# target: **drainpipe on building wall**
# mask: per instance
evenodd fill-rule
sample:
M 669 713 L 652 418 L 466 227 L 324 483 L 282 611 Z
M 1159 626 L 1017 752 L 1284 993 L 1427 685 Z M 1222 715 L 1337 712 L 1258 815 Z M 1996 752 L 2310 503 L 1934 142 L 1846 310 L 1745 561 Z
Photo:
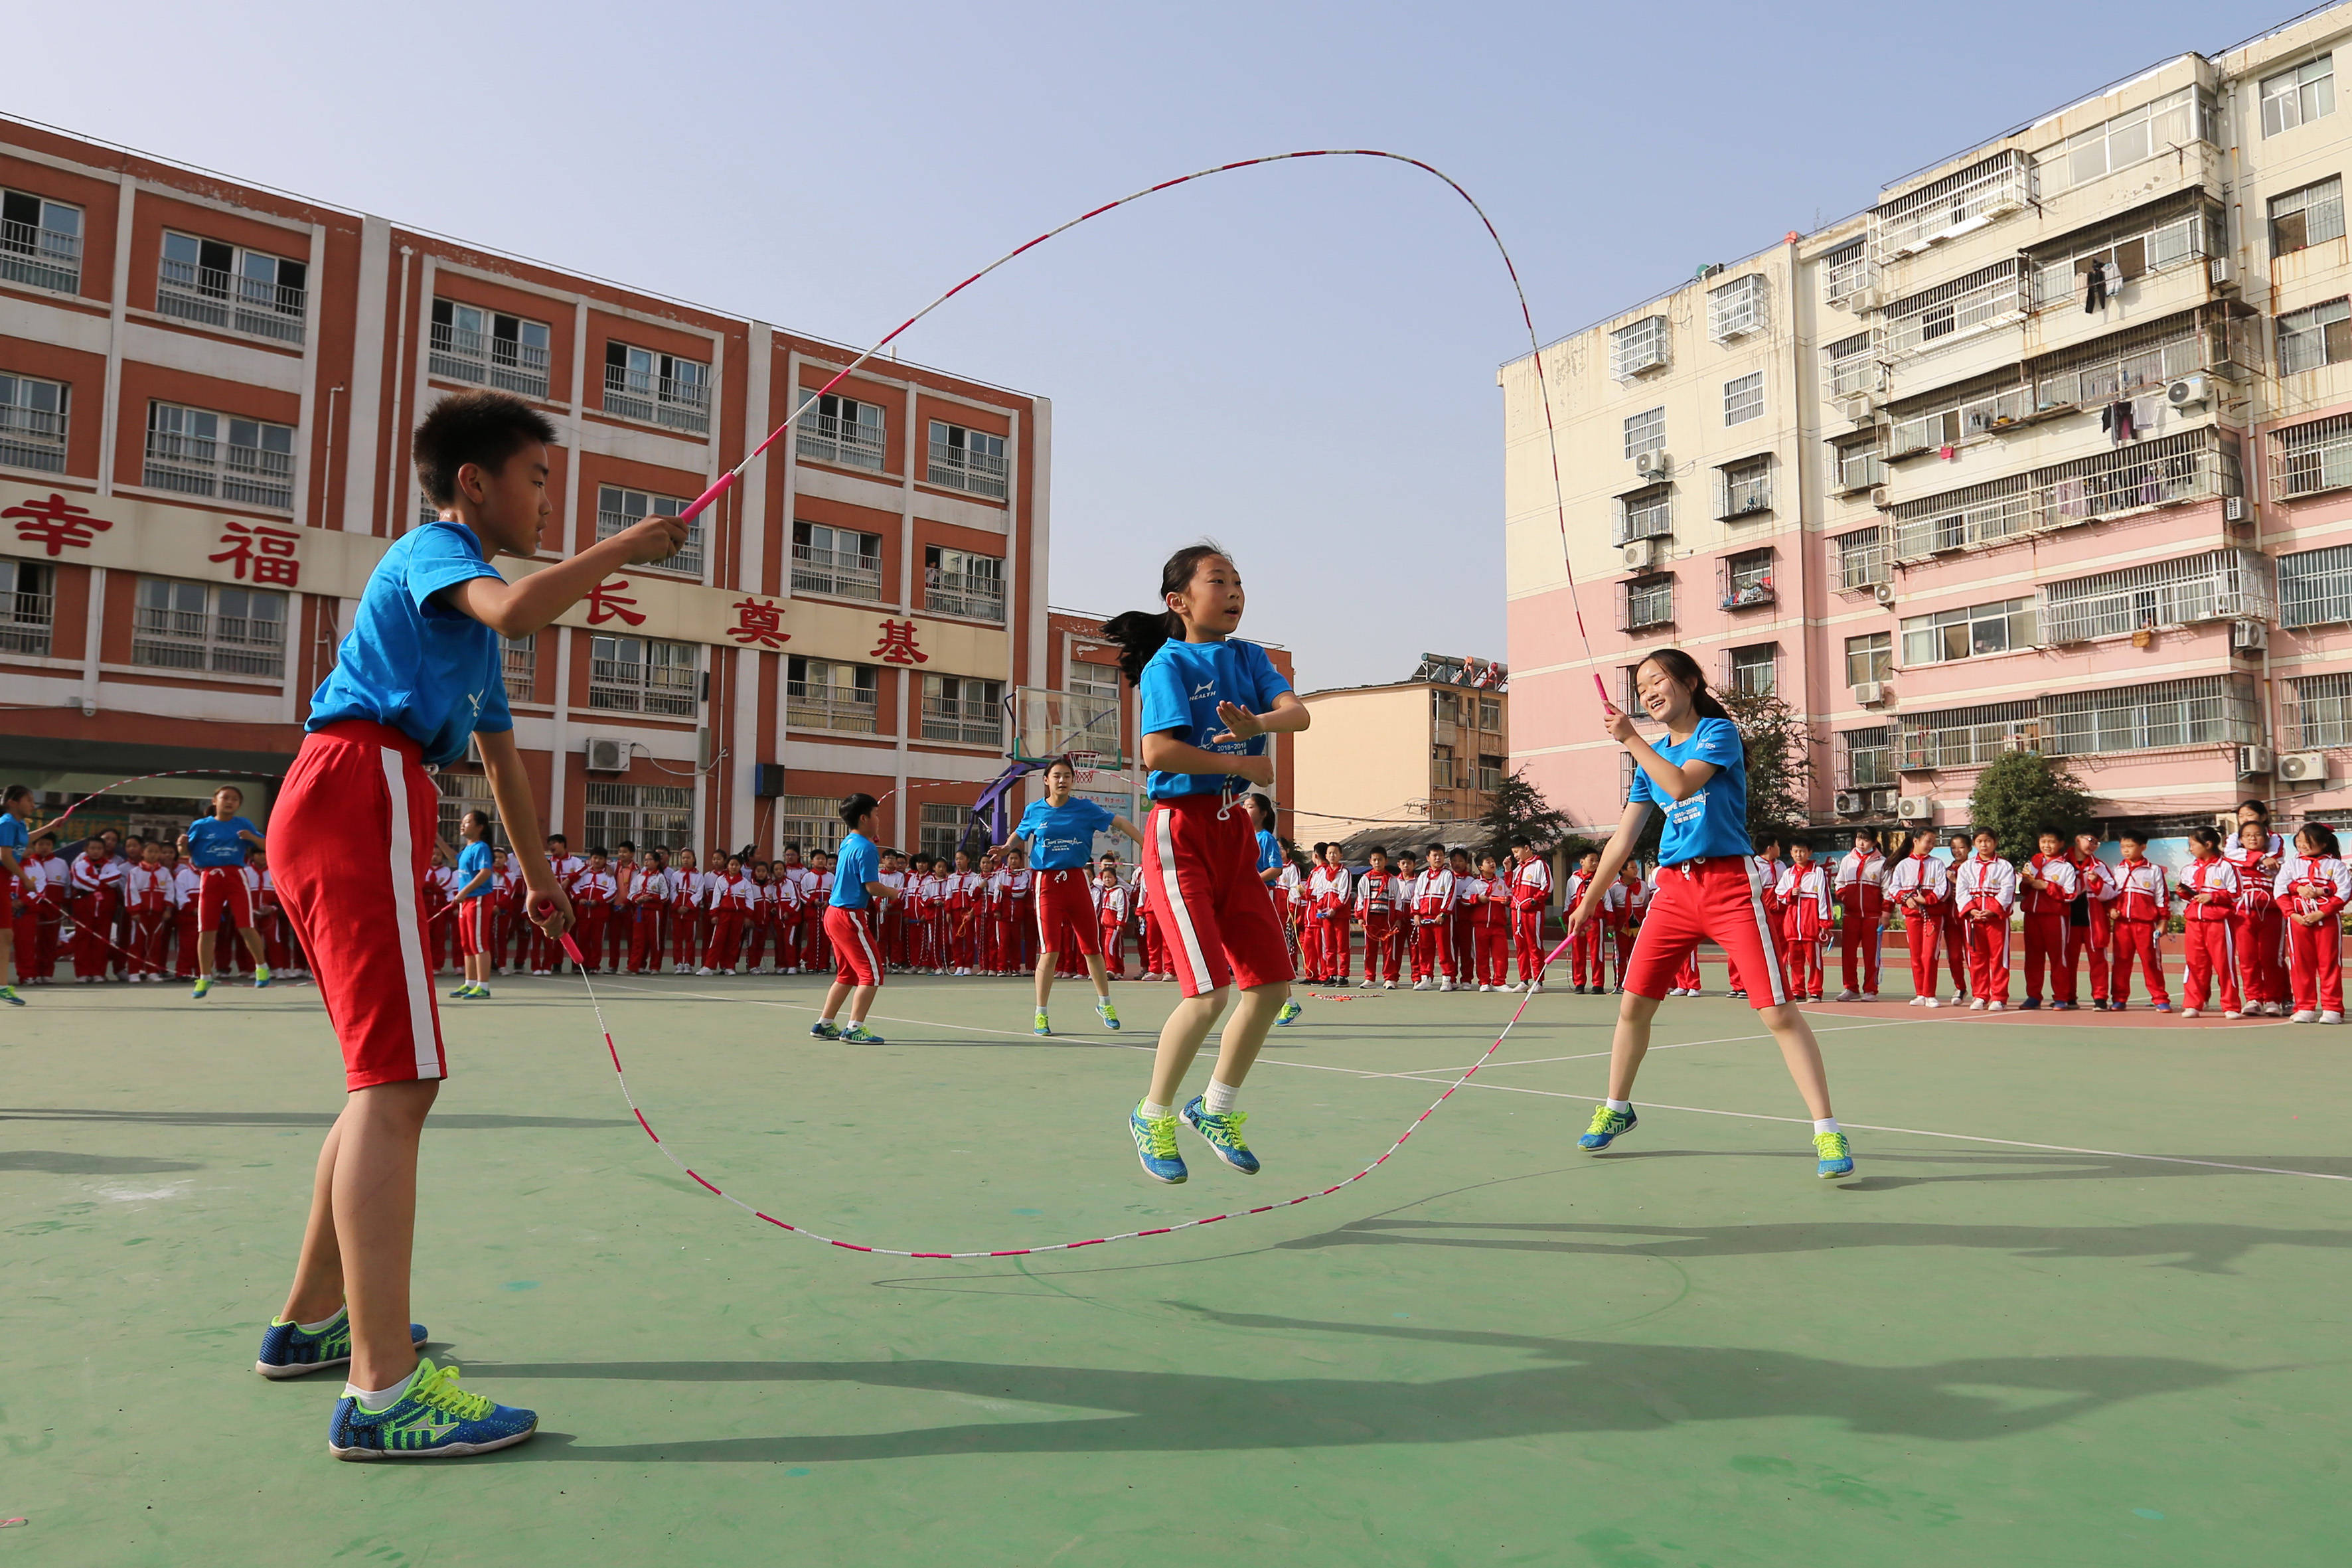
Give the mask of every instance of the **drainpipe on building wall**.
M 1807 472 L 1814 458 L 1804 410 L 1815 407 L 1815 400 L 1805 397 L 1806 338 L 1799 319 L 1800 296 L 1799 235 L 1791 229 L 1784 239 L 1790 298 L 1791 395 L 1789 403 L 1796 415 L 1796 433 L 1797 568 L 1797 629 L 1799 659 L 1804 669 L 1809 752 L 1813 751 L 1811 712 L 1817 682 L 1823 710 L 1829 702 L 1830 684 L 1821 681 L 1812 658 L 1812 573 L 1805 504 Z M 1813 808 L 1812 784 L 1818 780 L 1818 770 L 1812 770 L 1805 803 L 1809 817 Z M 1827 761 L 1831 742 L 1825 730 L 1819 749 L 1822 760 Z M 1803 303 L 1809 320 L 1812 304 L 1809 297 Z M 1825 670 L 1829 655 L 1824 647 L 1822 665 Z M 1826 637 L 1826 608 L 1824 605 L 1824 632 Z
M 2268 489 L 2256 433 L 2263 379 L 2249 369 L 2244 441 L 2242 450 L 2241 479 L 2252 527 L 2252 550 L 2263 554 L 2263 500 Z M 2243 80 L 2233 80 L 2229 90 L 2227 121 L 2231 130 L 2230 162 L 2230 206 L 2237 243 L 2232 261 L 2242 296 L 2250 272 L 2251 249 L 2244 225 L 2243 172 L 2242 152 L 2244 101 Z M 2267 637 L 2259 654 L 2259 710 L 2273 754 L 2284 749 Z M 2227 347 L 2228 316 L 2222 316 L 2223 347 Z M 2276 615 L 2276 576 L 2273 569 L 2273 619 Z M 2276 790 L 2274 772 L 2265 793 Z M 2271 301 L 2274 319 L 2276 301 L 2274 286 Z M 2213 293 L 2209 271 L 2209 296 Z
M 384 536 L 393 536 L 399 509 L 394 492 L 398 482 L 401 417 L 401 389 L 404 380 L 406 327 L 409 314 L 407 300 L 413 247 L 401 247 L 401 268 L 395 304 L 397 311 L 392 398 L 392 438 L 387 447 L 388 458 L 384 497 Z

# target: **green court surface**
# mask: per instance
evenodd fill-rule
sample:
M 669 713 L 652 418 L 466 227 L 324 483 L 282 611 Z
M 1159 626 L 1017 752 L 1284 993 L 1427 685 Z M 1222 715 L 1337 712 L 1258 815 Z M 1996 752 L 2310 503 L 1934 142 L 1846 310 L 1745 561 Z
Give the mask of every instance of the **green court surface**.
M 772 1230 L 680 1177 L 629 1118 L 577 979 L 500 982 L 496 1003 L 452 1009 L 453 1076 L 426 1136 L 415 1310 L 471 1386 L 542 1413 L 539 1438 L 497 1458 L 429 1464 L 338 1465 L 323 1450 L 336 1379 L 271 1384 L 250 1370 L 260 1326 L 278 1307 L 341 1070 L 312 989 L 47 988 L 0 1019 L 0 1226 L 8 1375 L 0 1389 L 0 1563 L 174 1564 L 1591 1564 L 1609 1568 L 1811 1564 L 2342 1564 L 2351 1147 L 2344 1060 L 2352 1033 L 2301 1026 L 1815 1008 L 1861 1173 L 1844 1186 L 1817 1181 L 1803 1110 L 1747 1010 L 1721 997 L 1668 1003 L 1640 1091 L 1641 1128 L 1603 1159 L 1574 1149 L 1601 1081 L 1612 1000 L 1547 994 L 1486 1069 L 1378 1173 L 1333 1197 L 1202 1230 L 1034 1258 L 940 1263 L 854 1255 Z M 811 1041 L 813 980 L 655 978 L 616 984 L 608 1011 L 647 1116 L 697 1169 L 767 1213 L 856 1240 L 926 1249 L 1011 1247 L 1156 1225 L 1328 1186 L 1379 1153 L 1509 1017 L 1516 996 L 1380 993 L 1310 1002 L 1247 1086 L 1259 1178 L 1217 1167 L 1188 1131 L 1191 1184 L 1160 1189 L 1139 1172 L 1124 1124 L 1169 985 L 1120 986 L 1128 1032 L 1106 1037 L 1066 984 L 1055 1039 L 1033 1040 L 1017 982 L 901 980 L 876 1009 L 887 1047 Z

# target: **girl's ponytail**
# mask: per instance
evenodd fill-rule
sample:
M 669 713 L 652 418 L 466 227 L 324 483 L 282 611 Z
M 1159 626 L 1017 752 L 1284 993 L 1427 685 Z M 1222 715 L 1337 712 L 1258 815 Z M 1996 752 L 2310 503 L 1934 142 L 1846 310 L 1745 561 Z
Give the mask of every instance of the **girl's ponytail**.
M 1183 622 L 1175 613 L 1163 608 L 1158 612 L 1130 611 L 1114 616 L 1104 625 L 1104 635 L 1122 648 L 1117 666 L 1131 685 L 1139 685 L 1144 668 L 1163 644 L 1184 636 Z M 1163 564 L 1161 588 L 1163 607 L 1166 596 L 1186 592 L 1201 561 L 1210 557 L 1232 558 L 1213 542 L 1203 541 L 1178 551 Z

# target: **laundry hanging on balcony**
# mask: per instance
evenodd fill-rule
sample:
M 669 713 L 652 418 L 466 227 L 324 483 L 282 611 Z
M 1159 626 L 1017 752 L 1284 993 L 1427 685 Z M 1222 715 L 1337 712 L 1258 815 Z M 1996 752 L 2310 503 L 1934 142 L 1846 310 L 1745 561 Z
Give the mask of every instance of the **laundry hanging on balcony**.
M 2085 314 L 2102 311 L 2111 298 L 2119 302 L 2124 276 L 2120 268 L 2113 260 L 2098 260 L 2091 263 L 2084 268 Z
M 2112 444 L 2118 445 L 2135 439 L 2134 406 L 2130 400 L 2120 400 L 2103 408 L 2101 415 L 2101 428 L 2110 434 Z

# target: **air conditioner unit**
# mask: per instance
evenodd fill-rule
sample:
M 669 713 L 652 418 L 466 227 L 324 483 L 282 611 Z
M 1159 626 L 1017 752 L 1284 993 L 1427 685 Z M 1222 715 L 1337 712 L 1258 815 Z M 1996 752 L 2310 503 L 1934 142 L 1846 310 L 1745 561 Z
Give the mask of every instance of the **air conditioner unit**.
M 2176 408 L 2207 405 L 2212 401 L 2214 394 L 2210 378 L 2203 374 L 2194 374 L 2173 380 L 2166 389 L 2168 404 Z
M 1899 796 L 1895 804 L 1895 815 L 1898 820 L 1916 826 L 1928 824 L 1933 818 L 1934 798 L 1924 796 Z
M 2272 748 L 2266 745 L 2254 744 L 2239 746 L 2237 771 L 2241 776 L 2272 773 L 2274 770 L 2275 755 Z M 2232 826 L 2231 830 L 2234 835 L 2234 817 L 2231 817 Z
M 2327 774 L 2327 763 L 2326 753 L 2319 752 L 2290 752 L 2278 758 L 2274 775 L 2281 783 L 2313 783 L 2324 781 Z
M 1862 814 L 1868 809 L 1867 793 L 1860 791 L 1839 791 L 1834 794 L 1834 809 L 1840 816 L 1851 816 Z
M 1888 503 L 1888 488 L 1883 484 L 1873 488 L 1870 493 L 1871 505 L 1884 509 Z
M 1664 479 L 1670 476 L 1672 470 L 1671 458 L 1666 451 L 1660 449 L 1637 454 L 1633 460 L 1637 474 L 1654 479 Z
M 1857 705 L 1867 707 L 1879 705 L 1884 702 L 1885 697 L 1884 683 L 1876 681 L 1855 683 L 1852 689 L 1853 697 Z
M 1891 606 L 1895 602 L 1896 591 L 1892 583 L 1879 583 L 1872 584 L 1872 594 L 1874 600 L 1878 605 Z
M 1846 308 L 1856 312 L 1877 310 L 1883 302 L 1884 296 L 1881 289 L 1874 285 L 1865 285 L 1851 290 L 1843 301 Z
M 2222 256 L 2211 258 L 2209 262 L 2209 273 L 2212 287 L 2218 289 L 2235 289 L 2237 282 L 2236 273 L 2232 258 Z
M 586 770 L 593 772 L 622 773 L 628 770 L 632 743 L 625 738 L 591 736 L 585 738 L 583 744 Z
M 1856 391 L 1840 395 L 1838 400 L 1840 409 L 1844 417 L 1857 425 L 1865 424 L 1872 420 L 1875 408 L 1871 393 Z
M 2239 620 L 2231 624 L 2231 647 L 2233 652 L 2261 651 L 2267 647 L 2267 627 L 2259 621 Z
M 1647 571 L 1655 566 L 1658 560 L 1659 548 L 1656 541 L 1649 539 L 1632 541 L 1622 546 L 1622 558 L 1624 569 L 1633 572 Z
M 2242 496 L 2223 497 L 2223 515 L 2225 522 L 2235 524 L 2246 521 L 2246 501 Z

